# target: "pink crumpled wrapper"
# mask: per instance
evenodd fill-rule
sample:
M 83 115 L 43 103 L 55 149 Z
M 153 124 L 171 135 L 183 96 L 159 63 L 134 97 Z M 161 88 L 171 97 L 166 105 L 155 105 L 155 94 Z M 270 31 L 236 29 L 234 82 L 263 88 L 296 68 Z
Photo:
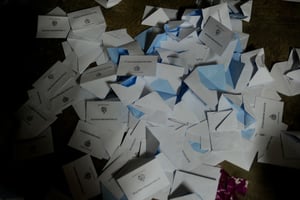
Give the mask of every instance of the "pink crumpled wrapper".
M 221 169 L 221 176 L 220 176 L 218 188 L 216 196 L 216 200 L 238 200 L 238 195 L 242 195 L 243 196 L 246 194 L 248 185 L 248 181 L 245 179 L 232 176 L 231 176 L 223 169 Z

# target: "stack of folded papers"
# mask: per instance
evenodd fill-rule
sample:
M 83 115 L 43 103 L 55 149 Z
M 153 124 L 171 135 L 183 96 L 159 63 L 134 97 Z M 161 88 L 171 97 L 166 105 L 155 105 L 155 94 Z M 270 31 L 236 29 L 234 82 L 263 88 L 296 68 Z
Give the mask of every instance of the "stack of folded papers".
M 16 149 L 17 159 L 23 159 L 53 153 L 51 125 L 62 111 L 71 105 L 80 119 L 67 145 L 87 154 L 62 167 L 74 199 L 87 199 L 102 194 L 103 199 L 130 200 L 163 199 L 178 199 L 211 200 L 215 199 L 221 173 L 218 164 L 224 160 L 249 171 L 257 153 L 259 162 L 291 167 L 299 167 L 300 132 L 287 131 L 287 125 L 282 122 L 284 108 L 284 104 L 279 93 L 290 96 L 300 94 L 300 49 L 293 48 L 287 61 L 275 64 L 270 72 L 264 62 L 265 53 L 263 48 L 245 52 L 249 35 L 242 32 L 242 20 L 250 21 L 252 1 L 230 1 L 201 9 L 186 9 L 179 18 L 176 10 L 146 6 L 142 21 L 148 28 L 133 38 L 127 34 L 126 29 L 120 29 L 107 32 L 105 20 L 99 6 L 67 13 L 58 8 L 38 18 L 37 38 L 67 38 L 62 44 L 66 59 L 57 62 L 37 80 L 33 84 L 33 88 L 28 91 L 28 100 L 19 110 L 17 114 L 20 124 L 17 139 L 21 140 Z M 98 175 L 91 158 L 108 160 L 105 166 Z M 29 143 L 23 139 L 35 139 Z

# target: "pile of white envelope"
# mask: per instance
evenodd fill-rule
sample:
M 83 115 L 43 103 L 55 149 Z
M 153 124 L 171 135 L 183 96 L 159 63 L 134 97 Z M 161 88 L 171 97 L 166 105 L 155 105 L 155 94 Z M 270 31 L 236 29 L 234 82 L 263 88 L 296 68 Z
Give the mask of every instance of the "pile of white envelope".
M 59 37 L 70 29 L 62 45 L 66 59 L 57 62 L 37 80 L 33 84 L 33 89 L 28 91 L 29 100 L 19 109 L 20 128 L 17 139 L 34 139 L 34 144 L 22 143 L 18 145 L 19 158 L 26 158 L 53 152 L 51 125 L 65 108 L 72 106 L 80 119 L 67 145 L 87 154 L 62 167 L 74 199 L 88 199 L 102 193 L 104 199 L 126 199 L 130 200 L 161 199 L 184 200 L 182 199 L 205 200 L 215 199 L 220 173 L 218 163 L 226 160 L 246 170 L 250 170 L 254 157 L 258 154 L 258 162 L 262 162 L 291 167 L 299 167 L 299 133 L 286 131 L 287 125 L 282 122 L 284 104 L 278 92 L 290 96 L 300 94 L 299 65 L 300 49 L 293 49 L 288 61 L 275 64 L 270 72 L 264 62 L 264 48 L 245 52 L 249 35 L 242 32 L 242 20 L 249 21 L 252 4 L 251 0 L 240 5 L 230 1 L 202 9 L 186 9 L 180 19 L 176 18 L 177 10 L 147 6 L 141 23 L 150 27 L 133 38 L 123 29 L 106 32 L 106 23 L 99 6 L 66 14 L 59 8 L 54 9 L 47 16 L 39 17 L 37 37 Z M 96 173 L 91 157 L 108 160 L 100 175 Z M 50 31 L 59 26 L 59 31 Z

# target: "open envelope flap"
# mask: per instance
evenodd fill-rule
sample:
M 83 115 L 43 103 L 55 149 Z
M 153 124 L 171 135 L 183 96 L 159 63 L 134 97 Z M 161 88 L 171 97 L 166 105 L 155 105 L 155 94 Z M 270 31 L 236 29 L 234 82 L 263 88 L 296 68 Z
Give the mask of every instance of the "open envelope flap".
M 122 82 L 121 84 L 115 83 L 110 84 L 110 86 L 111 88 L 118 97 L 120 100 L 124 105 L 128 105 L 134 102 L 139 99 L 143 91 L 145 85 L 145 81 L 141 78 L 136 76 L 132 76 L 132 77 Z M 135 77 L 135 81 L 128 85 L 129 84 L 126 84 L 129 80 L 133 80 L 131 79 Z
M 187 191 L 192 192 L 197 194 L 204 200 L 214 200 L 216 195 L 218 183 L 220 181 L 217 179 L 212 177 L 208 177 L 204 175 L 200 174 L 191 173 L 183 171 L 179 171 L 177 170 L 175 174 L 175 175 L 172 187 L 171 193 L 177 193 L 178 197 L 178 191 L 179 187 L 185 187 L 185 195 Z
M 265 66 L 264 61 L 264 49 L 260 49 L 256 56 L 255 57 L 255 63 L 252 63 L 257 66 L 257 70 L 255 73 L 252 77 L 248 85 L 249 87 L 269 83 L 273 81 L 273 79 L 269 72 L 268 68 Z
M 150 93 L 136 101 L 136 102 L 132 105 L 137 106 L 143 109 L 143 108 L 149 111 L 152 113 L 155 111 L 160 111 L 164 112 L 168 115 L 170 112 L 171 114 L 171 109 L 164 101 L 159 95 L 157 92 L 152 92 Z

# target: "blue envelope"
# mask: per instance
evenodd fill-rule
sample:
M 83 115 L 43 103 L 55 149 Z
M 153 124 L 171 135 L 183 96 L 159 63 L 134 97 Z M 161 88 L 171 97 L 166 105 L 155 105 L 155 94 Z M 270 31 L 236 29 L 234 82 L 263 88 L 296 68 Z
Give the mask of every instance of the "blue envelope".
M 126 49 L 122 48 L 112 47 L 114 48 L 107 48 L 107 51 L 109 56 L 111 60 L 114 64 L 118 65 L 119 61 L 121 55 L 129 55 L 128 51 Z

